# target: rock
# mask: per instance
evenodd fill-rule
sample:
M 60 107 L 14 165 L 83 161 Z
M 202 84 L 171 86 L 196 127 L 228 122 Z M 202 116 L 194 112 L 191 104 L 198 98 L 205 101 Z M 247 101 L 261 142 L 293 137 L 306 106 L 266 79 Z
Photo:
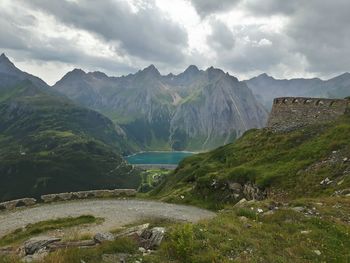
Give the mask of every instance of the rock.
M 116 235 L 115 234 L 115 238 L 120 237 L 131 236 L 135 235 L 139 237 L 140 236 L 141 236 L 144 231 L 148 228 L 150 224 L 149 223 L 145 223 L 147 224 L 144 224 L 129 228 Z
M 262 214 L 265 216 L 273 215 L 275 213 L 274 210 L 270 210 L 264 213 Z
M 337 184 L 338 185 L 340 185 L 344 183 L 344 179 L 340 180 Z
M 253 226 L 251 224 L 247 223 L 243 225 L 245 226 L 243 227 L 247 228 L 251 228 Z
M 71 248 L 75 247 L 82 248 L 86 248 L 95 246 L 96 244 L 95 240 L 78 240 L 80 241 L 75 241 L 59 242 L 55 242 L 47 245 L 47 248 L 50 252 L 55 251 L 61 249 Z
M 258 213 L 263 213 L 264 212 L 263 209 L 259 208 L 257 210 Z
M 147 250 L 145 248 L 141 247 L 140 246 L 138 250 L 140 251 L 138 252 L 145 253 Z
M 248 201 L 244 198 L 243 198 L 233 206 L 237 207 L 236 206 L 238 207 L 247 202 Z
M 266 198 L 266 191 L 261 190 L 258 186 L 249 182 L 245 184 L 244 183 L 243 190 L 243 194 L 245 198 L 249 199 L 258 200 L 262 200 Z
M 37 252 L 32 255 L 28 255 L 23 258 L 22 257 L 22 262 L 36 262 L 44 260 L 44 258 L 48 255 L 48 251 L 45 250 L 45 248 L 41 248 L 41 249 L 37 251 Z
M 248 218 L 244 216 L 241 216 L 238 218 L 240 222 L 244 223 L 248 222 Z
M 305 208 L 303 207 L 295 207 L 291 208 L 291 209 L 297 212 L 304 212 L 305 210 Z
M 328 185 L 332 183 L 334 181 L 330 180 L 327 176 L 325 179 L 320 182 L 320 185 Z
M 342 161 L 347 162 L 348 160 L 348 158 L 346 157 L 342 159 L 344 160 Z
M 142 234 L 141 237 L 141 241 L 142 247 L 144 247 L 146 249 L 150 249 L 154 248 L 159 247 L 162 241 L 165 234 L 165 228 L 163 227 L 155 227 L 149 230 L 145 230 Z
M 14 209 L 20 207 L 31 206 L 36 204 L 37 200 L 33 198 L 21 198 L 23 199 L 18 199 L 4 202 L 0 203 L 0 211 L 3 210 L 9 210 Z
M 313 251 L 316 255 L 320 256 L 321 254 L 320 250 L 313 250 Z
M 113 234 L 109 232 L 104 232 L 106 233 L 97 233 L 94 237 L 93 239 L 97 242 L 100 243 L 107 241 L 114 241 L 115 239 L 114 235 Z
M 241 184 L 234 182 L 229 182 L 228 184 L 228 188 L 236 193 L 241 193 L 241 192 L 243 188 Z
M 300 231 L 301 234 L 307 234 L 311 233 L 311 230 L 303 230 L 305 231 Z
M 61 240 L 60 238 L 50 237 L 40 236 L 42 237 L 35 237 L 25 241 L 23 247 L 24 247 L 25 255 L 32 255 L 39 251 L 39 250 L 46 249 L 47 245 L 51 244 L 52 243 L 57 242 Z

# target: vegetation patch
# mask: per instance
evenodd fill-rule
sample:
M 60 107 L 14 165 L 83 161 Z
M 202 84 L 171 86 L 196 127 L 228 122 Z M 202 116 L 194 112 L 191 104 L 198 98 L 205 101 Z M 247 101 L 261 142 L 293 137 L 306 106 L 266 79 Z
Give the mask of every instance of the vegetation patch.
M 25 228 L 21 228 L 17 229 L 10 233 L 4 236 L 0 240 L 0 246 L 5 246 L 21 242 L 28 239 L 32 237 L 46 232 L 52 230 L 72 227 L 81 225 L 97 223 L 100 223 L 104 220 L 100 218 L 95 218 L 94 216 L 88 215 L 84 215 L 77 217 L 73 217 L 61 218 L 53 220 L 49 220 L 27 225 Z

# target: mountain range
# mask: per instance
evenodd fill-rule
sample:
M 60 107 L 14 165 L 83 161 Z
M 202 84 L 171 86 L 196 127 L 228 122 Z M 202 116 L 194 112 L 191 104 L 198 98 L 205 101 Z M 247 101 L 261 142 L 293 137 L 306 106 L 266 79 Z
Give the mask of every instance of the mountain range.
M 244 81 L 253 92 L 259 102 L 260 102 L 270 111 L 272 104 L 274 98 L 279 97 L 293 96 L 308 97 L 335 98 L 344 98 L 350 95 L 350 73 L 345 73 L 328 80 L 322 80 L 318 78 L 306 79 L 301 78 L 293 79 L 276 79 L 264 73 L 251 79 Z
M 100 72 L 94 72 L 86 73 L 82 70 L 76 69 L 68 73 L 52 87 L 57 91 L 61 92 L 74 101 L 105 114 L 122 128 L 128 137 L 129 141 L 136 149 L 151 150 L 190 150 L 201 151 L 213 148 L 231 142 L 251 128 L 260 128 L 264 126 L 267 118 L 267 112 L 261 104 L 255 98 L 253 94 L 246 84 L 219 69 L 211 67 L 204 71 L 192 65 L 182 73 L 177 75 L 169 74 L 164 77 L 161 73 L 152 65 L 136 73 L 120 77 L 110 77 Z

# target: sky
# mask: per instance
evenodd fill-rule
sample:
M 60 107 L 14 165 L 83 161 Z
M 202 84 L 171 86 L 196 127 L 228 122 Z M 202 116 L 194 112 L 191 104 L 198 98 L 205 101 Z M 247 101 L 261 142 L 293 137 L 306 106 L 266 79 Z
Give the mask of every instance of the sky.
M 212 66 L 220 68 L 242 80 L 247 79 L 262 73 L 266 73 L 277 78 L 318 77 L 325 79 L 346 72 L 350 71 L 350 0 L 344 0 L 216 0 L 26 0 L 0 0 L 0 53 L 4 53 L 21 69 L 40 77 L 48 83 L 53 84 L 69 71 L 75 68 L 80 68 L 86 71 L 101 71 L 113 77 L 133 73 L 153 63 L 162 74 L 180 73 L 193 63 L 202 69 Z

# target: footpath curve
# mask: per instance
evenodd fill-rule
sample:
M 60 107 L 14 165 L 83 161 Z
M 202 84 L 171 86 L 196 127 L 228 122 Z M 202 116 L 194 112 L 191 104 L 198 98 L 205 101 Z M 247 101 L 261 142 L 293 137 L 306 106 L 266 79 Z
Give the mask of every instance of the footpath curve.
M 103 223 L 99 225 L 90 226 L 84 229 L 84 232 L 94 233 L 108 231 L 139 220 L 153 218 L 160 218 L 177 220 L 181 221 L 196 222 L 202 219 L 208 219 L 214 217 L 215 213 L 210 211 L 191 206 L 179 205 L 154 201 L 131 199 L 122 200 L 114 199 L 103 199 L 101 200 L 79 200 L 38 205 L 33 207 L 29 207 L 8 211 L 0 212 L 0 237 L 14 230 L 36 222 L 66 217 L 76 217 L 82 215 L 92 215 L 96 217 L 100 217 L 105 219 Z

